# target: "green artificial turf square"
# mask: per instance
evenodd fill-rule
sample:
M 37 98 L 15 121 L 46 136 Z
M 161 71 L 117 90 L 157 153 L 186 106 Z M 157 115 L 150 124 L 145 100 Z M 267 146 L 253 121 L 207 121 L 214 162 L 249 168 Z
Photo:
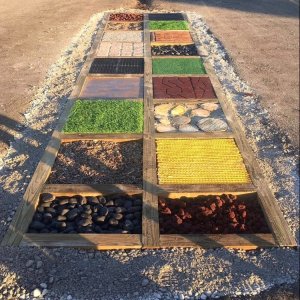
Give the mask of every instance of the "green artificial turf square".
M 143 133 L 143 103 L 126 100 L 122 101 L 118 100 L 101 100 L 97 101 L 91 100 L 77 100 L 74 105 L 63 129 L 64 133 Z
M 206 71 L 202 61 L 201 58 L 160 58 L 158 59 L 153 59 L 152 62 L 152 66 L 153 74 L 206 74 Z
M 150 30 L 188 30 L 189 28 L 188 23 L 185 21 L 151 21 L 149 22 Z

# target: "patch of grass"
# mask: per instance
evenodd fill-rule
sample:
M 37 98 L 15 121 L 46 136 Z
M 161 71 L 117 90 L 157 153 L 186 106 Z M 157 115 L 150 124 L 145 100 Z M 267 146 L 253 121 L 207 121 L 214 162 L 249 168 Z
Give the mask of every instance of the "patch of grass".
M 153 59 L 152 62 L 153 74 L 206 74 L 206 71 L 202 61 L 201 58 L 161 58 L 157 59 Z
M 99 101 L 85 100 L 77 100 L 74 105 L 63 129 L 64 133 L 143 133 L 143 103 L 126 100 L 122 101 L 118 100 L 100 100 Z
M 185 21 L 151 21 L 149 22 L 150 30 L 188 30 L 189 28 L 188 23 Z

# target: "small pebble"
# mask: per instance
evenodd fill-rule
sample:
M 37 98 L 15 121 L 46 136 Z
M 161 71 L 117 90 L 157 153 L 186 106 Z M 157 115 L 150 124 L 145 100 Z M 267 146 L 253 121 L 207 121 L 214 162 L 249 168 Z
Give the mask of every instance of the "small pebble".
M 37 288 L 32 292 L 32 296 L 38 298 L 36 297 L 40 297 L 42 295 L 41 291 Z

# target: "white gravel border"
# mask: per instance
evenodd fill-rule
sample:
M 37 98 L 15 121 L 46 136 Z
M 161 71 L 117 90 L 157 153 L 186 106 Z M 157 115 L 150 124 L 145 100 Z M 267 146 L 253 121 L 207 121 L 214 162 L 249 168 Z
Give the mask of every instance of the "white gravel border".
M 109 299 L 195 299 L 209 297 L 217 298 L 222 295 L 251 295 L 280 284 L 296 282 L 298 278 L 299 251 L 286 248 L 244 252 L 223 249 L 213 250 L 189 249 L 170 249 L 135 251 L 110 251 L 102 252 L 67 249 L 9 248 L 0 248 L 0 295 L 14 295 L 14 297 L 29 296 L 37 288 L 44 292 L 46 299 L 90 299 L 94 298 Z M 0 163 L 0 207 L 0 238 L 4 235 L 16 209 L 50 137 L 58 117 L 63 109 L 77 76 L 89 50 L 103 16 L 103 12 L 92 16 L 60 58 L 50 69 L 42 86 L 37 89 L 31 106 L 26 113 L 26 128 L 15 134 L 15 141 L 11 144 L 8 155 Z M 232 100 L 244 125 L 248 139 L 266 176 L 275 192 L 276 198 L 294 234 L 298 239 L 299 227 L 299 218 L 298 189 L 299 179 L 297 169 L 297 149 L 293 149 L 289 143 L 288 138 L 272 121 L 267 111 L 262 109 L 257 97 L 245 97 L 243 93 L 253 93 L 252 89 L 236 75 L 227 53 L 219 41 L 214 37 L 201 17 L 189 12 L 188 16 L 192 26 L 196 29 L 201 45 L 201 51 L 208 54 L 207 60 L 213 67 L 223 86 L 228 98 Z

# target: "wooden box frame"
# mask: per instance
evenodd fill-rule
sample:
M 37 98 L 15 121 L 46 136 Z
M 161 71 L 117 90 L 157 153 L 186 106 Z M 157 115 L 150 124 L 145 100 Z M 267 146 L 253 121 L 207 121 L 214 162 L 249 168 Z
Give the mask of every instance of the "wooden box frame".
M 144 14 L 144 60 L 145 64 L 144 79 L 144 134 L 63 134 L 62 129 L 74 102 L 78 97 L 104 31 L 109 14 L 105 14 L 104 21 L 99 29 L 89 55 L 81 71 L 69 100 L 42 158 L 39 163 L 12 222 L 1 244 L 15 246 L 41 246 L 56 247 L 60 246 L 102 249 L 155 248 L 166 247 L 239 248 L 248 250 L 260 247 L 288 246 L 295 247 L 296 242 L 262 173 L 252 150 L 248 144 L 234 106 L 225 96 L 220 83 L 215 75 L 211 66 L 204 63 L 207 73 L 210 78 L 218 99 L 209 100 L 213 102 L 219 101 L 232 131 L 221 133 L 156 133 L 154 125 L 154 103 L 177 102 L 172 99 L 153 100 L 152 81 L 152 63 L 150 33 L 148 25 L 148 14 Z M 31 234 L 26 232 L 34 214 L 39 199 L 39 195 L 44 192 L 50 192 L 57 195 L 93 195 L 119 193 L 141 193 L 143 198 L 142 234 Z M 185 195 L 227 193 L 243 193 L 246 192 L 256 192 L 271 232 L 270 234 L 225 234 L 215 235 L 211 234 L 199 235 L 159 235 L 158 196 L 163 195 Z M 250 184 L 232 184 L 222 185 L 218 184 L 186 185 L 161 185 L 157 183 L 156 149 L 155 140 L 161 138 L 188 139 L 234 138 L 244 160 L 245 165 L 252 180 Z M 127 141 L 143 138 L 143 188 L 139 190 L 136 186 L 119 184 L 109 185 L 91 185 L 45 184 L 55 160 L 61 143 L 79 140 L 100 140 Z M 199 45 L 195 31 L 190 27 L 190 33 L 199 52 Z M 184 19 L 188 21 L 185 14 Z M 154 59 L 160 57 L 155 55 Z M 188 102 L 201 101 L 193 100 Z M 187 59 L 191 56 L 183 57 Z

